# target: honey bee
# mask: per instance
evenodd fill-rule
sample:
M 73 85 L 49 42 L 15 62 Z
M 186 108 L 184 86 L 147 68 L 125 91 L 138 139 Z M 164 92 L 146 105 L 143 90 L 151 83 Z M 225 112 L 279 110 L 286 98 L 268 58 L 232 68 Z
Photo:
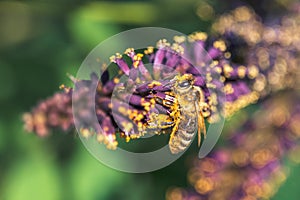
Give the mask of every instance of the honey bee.
M 172 128 L 169 141 L 169 147 L 172 154 L 176 154 L 181 152 L 187 148 L 190 144 L 195 135 L 196 130 L 198 126 L 198 146 L 200 146 L 201 140 L 201 132 L 206 138 L 206 130 L 204 118 L 210 115 L 209 105 L 205 102 L 205 98 L 203 90 L 199 87 L 194 85 L 195 80 L 192 74 L 176 75 L 175 77 L 169 82 L 173 84 L 171 92 L 167 95 L 165 99 L 156 98 L 156 101 L 170 108 L 171 112 L 169 115 L 165 114 L 153 114 L 148 122 L 148 127 L 151 128 L 155 128 L 155 127 L 163 129 L 168 128 Z

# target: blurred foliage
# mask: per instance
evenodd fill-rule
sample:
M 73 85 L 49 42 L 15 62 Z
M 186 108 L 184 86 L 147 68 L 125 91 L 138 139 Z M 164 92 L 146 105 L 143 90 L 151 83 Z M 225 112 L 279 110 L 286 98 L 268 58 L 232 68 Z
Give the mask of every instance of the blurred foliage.
M 144 26 L 153 26 L 169 28 L 188 34 L 194 31 L 206 30 L 215 16 L 229 8 L 225 1 L 212 1 L 208 3 L 200 0 L 190 0 L 184 1 L 178 0 L 126 1 L 102 1 L 96 2 L 63 0 L 65 1 L 0 1 L 0 98 L 0 199 L 10 200 L 27 199 L 127 199 L 164 199 L 166 190 L 173 185 L 181 187 L 187 186 L 186 174 L 190 155 L 196 154 L 196 143 L 192 144 L 192 148 L 182 157 L 170 166 L 155 172 L 144 174 L 129 174 L 118 172 L 105 166 L 97 161 L 86 151 L 74 132 L 67 135 L 55 132 L 48 138 L 38 138 L 32 134 L 27 134 L 22 130 L 21 114 L 37 102 L 53 94 L 61 83 L 72 84 L 65 74 L 75 74 L 84 58 L 95 46 L 108 37 L 128 29 Z M 292 175 L 275 199 L 298 199 L 299 195 L 297 185 L 300 174 L 300 168 L 294 165 Z M 234 118 L 235 123 L 244 118 Z M 229 122 L 225 128 L 231 129 Z

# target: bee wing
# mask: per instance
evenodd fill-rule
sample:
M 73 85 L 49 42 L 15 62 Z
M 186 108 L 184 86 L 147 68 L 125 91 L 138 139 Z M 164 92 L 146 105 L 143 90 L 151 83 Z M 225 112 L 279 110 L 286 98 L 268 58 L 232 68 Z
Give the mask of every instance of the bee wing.
M 176 81 L 177 81 L 177 79 L 178 73 L 174 73 L 176 74 L 171 74 L 167 77 L 165 77 L 162 81 L 162 85 L 160 85 L 164 88 L 170 88 L 174 86 Z
M 206 130 L 204 118 L 200 112 L 198 115 L 198 146 L 200 146 L 201 140 L 201 133 L 203 133 L 205 139 L 206 137 Z
M 199 98 L 197 102 L 196 103 L 197 120 L 198 126 L 198 146 L 200 146 L 201 140 L 201 133 L 203 133 L 204 137 L 205 139 L 206 137 L 206 130 L 204 118 L 202 111 L 201 105 L 200 107 L 202 101 L 204 101 L 204 97 L 203 93 L 201 89 L 197 87 L 193 87 L 198 91 Z

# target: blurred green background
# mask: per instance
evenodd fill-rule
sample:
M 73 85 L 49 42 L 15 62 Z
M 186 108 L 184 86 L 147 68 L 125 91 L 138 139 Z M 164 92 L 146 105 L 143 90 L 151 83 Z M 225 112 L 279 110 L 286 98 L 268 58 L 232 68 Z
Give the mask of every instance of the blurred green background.
M 215 17 L 231 7 L 224 1 L 210 1 L 209 4 L 200 0 L 185 0 L 117 1 L 102 1 L 96 2 L 75 0 L 53 1 L 30 1 L 0 1 L 0 101 L 1 105 L 0 122 L 0 199 L 8 200 L 41 199 L 47 200 L 82 199 L 164 199 L 167 189 L 173 186 L 188 187 L 186 175 L 189 165 L 189 158 L 196 154 L 197 149 L 190 150 L 182 157 L 170 166 L 155 172 L 143 174 L 129 174 L 116 171 L 105 166 L 93 158 L 85 149 L 75 133 L 66 134 L 58 131 L 46 138 L 38 138 L 35 134 L 24 133 L 21 119 L 22 113 L 27 111 L 40 100 L 52 95 L 61 83 L 71 84 L 66 74 L 75 74 L 81 63 L 88 53 L 98 44 L 105 39 L 122 31 L 137 27 L 152 26 L 170 28 L 188 34 L 195 31 L 206 31 Z M 291 177 L 282 188 L 274 199 L 298 199 L 300 192 L 296 187 L 300 176 L 300 167 L 292 166 Z

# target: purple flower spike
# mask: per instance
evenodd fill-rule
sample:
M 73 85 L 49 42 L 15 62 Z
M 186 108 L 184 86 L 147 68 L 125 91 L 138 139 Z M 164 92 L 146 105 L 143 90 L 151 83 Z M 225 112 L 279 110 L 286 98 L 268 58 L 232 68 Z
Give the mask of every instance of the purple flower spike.
M 142 76 L 141 75 L 140 79 L 145 80 L 152 80 L 152 77 L 147 69 L 144 65 L 142 61 L 142 59 L 144 55 L 140 53 L 135 53 L 134 49 L 130 48 L 126 50 L 125 53 L 126 54 L 130 57 L 133 63 L 133 68 L 138 68 L 139 71 Z
M 209 48 L 208 54 L 210 58 L 207 59 L 213 59 L 217 58 L 222 55 L 222 52 L 219 50 L 215 48 L 211 48 L 210 50 Z
M 110 107 L 111 103 L 111 99 L 106 97 L 100 97 L 95 101 L 97 102 L 97 106 L 106 112 L 110 112 L 111 108 Z
M 42 102 L 36 107 L 33 109 L 31 113 L 25 113 L 23 116 L 25 130 L 31 132 L 36 132 L 40 136 L 47 136 L 51 130 L 56 128 L 60 126 L 62 130 L 66 131 L 73 126 L 73 118 L 71 106 L 71 102 L 72 90 L 66 87 L 65 92 L 60 92 Z
M 115 144 L 115 134 L 125 134 L 118 131 L 118 117 L 123 123 L 122 127 L 129 129 L 132 125 L 124 126 L 125 122 L 133 125 L 127 135 L 141 135 L 147 127 L 147 120 L 151 113 L 159 113 L 170 114 L 172 108 L 166 106 L 166 98 L 172 95 L 174 84 L 169 81 L 177 75 L 192 74 L 195 79 L 194 85 L 201 88 L 205 96 L 205 100 L 212 112 L 207 118 L 208 122 L 214 122 L 218 117 L 213 117 L 214 111 L 218 110 L 226 117 L 232 116 L 235 112 L 264 97 L 278 91 L 296 87 L 300 84 L 298 64 L 300 60 L 298 55 L 300 41 L 298 36 L 300 24 L 298 19 L 300 13 L 295 11 L 282 19 L 280 23 L 276 22 L 269 26 L 265 26 L 253 12 L 245 7 L 241 7 L 222 17 L 213 26 L 214 30 L 222 35 L 220 39 L 210 39 L 206 33 L 196 32 L 187 37 L 183 36 L 174 36 L 174 43 L 170 43 L 163 39 L 157 42 L 156 47 L 149 47 L 142 53 L 129 49 L 125 51 L 124 55 L 118 54 L 111 57 L 111 62 L 118 66 L 119 71 L 115 73 L 109 70 L 104 71 L 100 78 L 92 74 L 91 80 L 74 80 L 76 92 L 73 101 L 83 98 L 85 101 L 79 101 L 80 109 L 76 114 L 85 135 L 89 135 L 89 125 L 93 127 L 98 123 L 107 126 L 109 118 L 114 129 L 110 128 L 98 134 L 99 130 L 95 130 L 99 136 L 100 140 L 110 145 Z M 27 130 L 36 132 L 40 135 L 47 135 L 50 130 L 57 127 L 65 130 L 74 127 L 72 111 L 72 89 L 66 89 L 55 96 L 42 102 L 24 117 Z M 251 157 L 248 151 L 241 153 L 242 157 L 249 158 L 238 164 L 248 165 L 253 162 L 253 168 L 265 165 L 256 162 L 256 158 L 263 156 L 268 157 L 268 149 Z M 207 185 L 206 191 L 212 191 L 215 186 L 209 183 L 218 178 L 213 176 L 203 182 L 198 183 L 198 191 L 201 185 Z M 93 111 L 96 111 L 98 121 L 88 124 L 94 115 Z M 294 143 L 284 139 L 284 145 L 289 147 Z M 127 81 L 120 83 L 120 76 Z M 95 90 L 97 95 L 91 98 Z M 115 99 L 112 103 L 109 99 Z M 243 41 L 242 45 L 238 44 Z
M 116 80 L 118 79 L 113 79 L 115 80 L 109 80 L 101 89 L 101 93 L 104 95 L 110 95 L 112 91 L 116 85 Z
M 113 56 L 110 58 L 111 62 L 116 63 L 121 70 L 128 76 L 130 71 L 130 69 L 128 65 L 124 59 L 122 59 L 122 55 L 119 54 L 115 54 L 117 55 Z

